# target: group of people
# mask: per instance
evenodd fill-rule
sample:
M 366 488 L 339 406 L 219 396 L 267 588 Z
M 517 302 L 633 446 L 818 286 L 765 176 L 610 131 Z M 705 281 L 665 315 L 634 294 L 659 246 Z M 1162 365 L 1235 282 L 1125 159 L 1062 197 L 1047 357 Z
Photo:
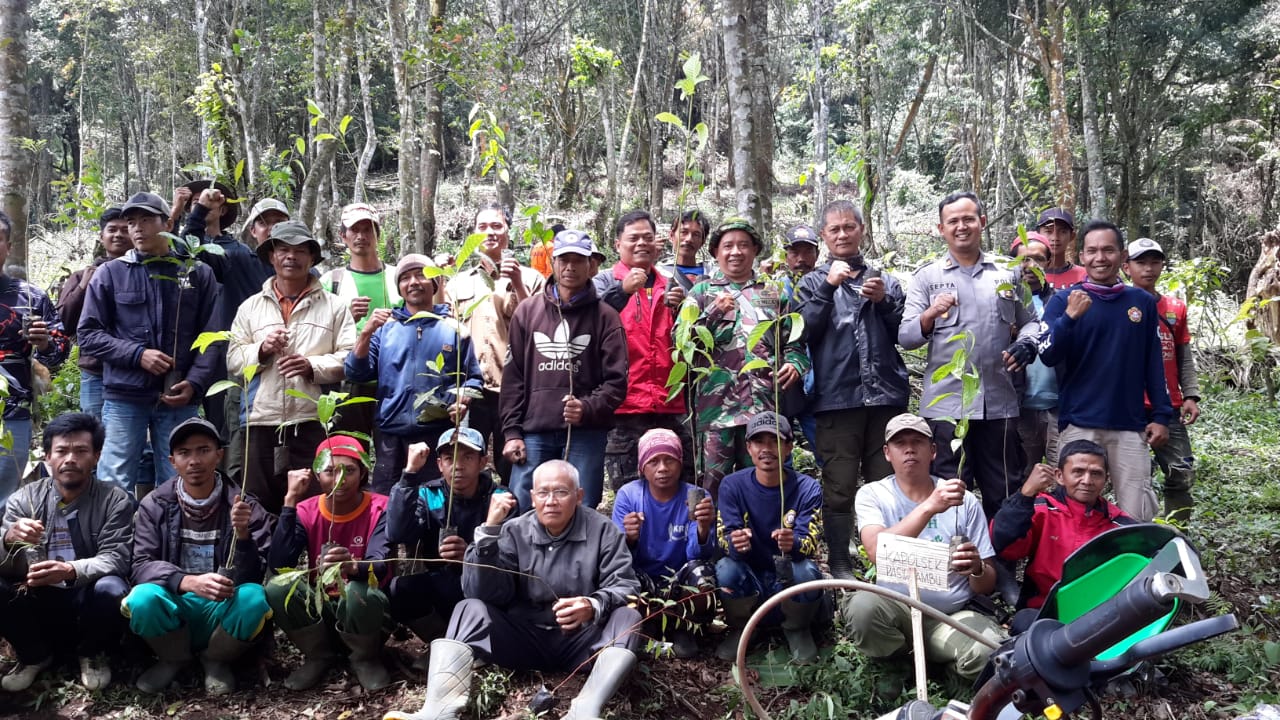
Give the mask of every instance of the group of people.
M 612 267 L 588 233 L 565 229 L 549 245 L 549 275 L 519 263 L 511 249 L 511 214 L 496 204 L 479 209 L 474 228 L 484 238 L 467 266 L 408 253 L 392 266 L 379 257 L 380 217 L 364 202 L 342 208 L 341 235 L 349 262 L 320 274 L 326 251 L 277 199 L 254 204 L 237 239 L 229 233 L 240 207 L 229 188 L 203 180 L 178 189 L 173 202 L 142 192 L 101 217 L 102 258 L 66 280 L 56 306 L 36 287 L 6 275 L 0 301 L 13 316 L 0 335 L 11 391 L 4 418 L 16 441 L 0 472 L 4 506 L 0 630 L 20 659 L 1 685 L 25 690 L 62 647 L 75 647 L 86 688 L 111 681 L 104 654 L 127 628 L 149 643 L 159 660 L 136 680 L 143 691 L 162 692 L 198 654 L 209 693 L 233 690 L 231 664 L 276 623 L 304 655 L 285 686 L 312 688 L 344 654 L 366 690 L 390 682 L 380 654 L 388 629 L 401 622 L 428 643 L 426 704 L 410 718 L 456 718 L 466 703 L 472 662 L 551 671 L 593 667 L 566 718 L 595 718 L 632 669 L 642 637 L 665 640 L 680 658 L 699 653 L 698 635 L 718 613 L 729 628 L 715 654 L 731 660 L 754 609 L 785 586 L 821 577 L 853 578 L 856 543 L 874 563 L 882 532 L 950 544 L 949 591 L 924 593 L 923 600 L 994 639 L 1006 632 L 978 600 L 997 591 L 1018 608 L 1038 609 L 1072 550 L 1111 526 L 1155 517 L 1151 448 L 1165 474 L 1165 513 L 1190 512 L 1193 462 L 1185 428 L 1200 412 L 1184 304 L 1156 292 L 1165 252 L 1151 239 L 1125 244 L 1117 226 L 1093 220 L 1077 233 L 1071 213 L 1052 208 L 1002 256 L 982 251 L 986 214 L 978 196 L 959 192 L 940 201 L 938 229 L 946 249 L 904 283 L 862 256 L 863 216 L 852 202 L 824 207 L 820 228 L 791 227 L 778 268 L 764 261 L 766 238 L 747 220 L 731 217 L 715 226 L 698 210 L 678 215 L 664 241 L 650 213 L 637 209 L 617 219 Z M 43 434 L 45 477 L 17 489 L 31 436 L 32 359 L 52 368 L 67 358 L 73 339 L 80 347 L 82 411 L 51 420 Z M 840 599 L 844 632 L 867 655 L 889 658 L 911 646 L 906 607 L 860 592 Z M 831 621 L 832 597 L 817 591 L 789 597 L 764 623 L 780 626 L 796 663 L 818 660 L 814 631 Z M 985 647 L 943 626 L 928 627 L 928 656 L 969 679 L 986 663 Z M 901 351 L 924 347 L 927 364 L 919 414 L 908 413 L 912 390 Z M 792 468 L 792 450 L 803 435 L 820 463 L 820 480 Z M 611 518 L 598 513 L 607 483 L 614 493 Z M 185 211 L 184 243 L 169 242 Z M 1066 260 L 1078 240 L 1081 265 Z

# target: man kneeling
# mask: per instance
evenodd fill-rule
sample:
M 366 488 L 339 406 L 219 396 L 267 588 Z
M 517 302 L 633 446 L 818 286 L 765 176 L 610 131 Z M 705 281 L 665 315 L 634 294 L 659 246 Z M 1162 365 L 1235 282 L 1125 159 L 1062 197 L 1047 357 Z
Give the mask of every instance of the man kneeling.
M 228 694 L 236 688 L 231 663 L 246 651 L 271 614 L 262 583 L 271 531 L 267 513 L 258 505 L 242 500 L 242 490 L 216 470 L 223 456 L 221 435 L 209 421 L 194 417 L 177 426 L 170 435 L 171 460 L 178 475 L 145 497 L 136 515 L 132 575 L 135 587 L 121 605 L 133 632 L 144 638 L 160 659 L 139 677 L 136 686 L 144 692 L 161 693 L 192 658 L 192 650 L 200 648 L 207 693 Z M 232 560 L 223 568 L 222 563 L 230 555 Z
M 556 459 L 539 466 L 533 474 L 532 497 L 534 510 L 497 527 L 488 523 L 476 529 L 474 543 L 467 548 L 462 583 L 465 599 L 455 607 L 446 637 L 432 642 L 425 704 L 418 713 L 388 712 L 383 720 L 456 720 L 468 701 L 473 656 L 503 667 L 523 670 L 572 671 L 594 658 L 596 662 L 581 692 L 571 704 L 564 720 L 598 719 L 604 705 L 636 663 L 635 648 L 638 643 L 639 612 L 626 606 L 626 599 L 640 590 L 623 534 L 607 518 L 579 505 L 583 496 L 576 467 Z
M 900 414 L 887 423 L 885 452 L 895 474 L 860 488 L 854 505 L 861 539 L 873 564 L 876 560 L 878 535 L 883 532 L 934 542 L 948 543 L 955 535 L 968 538 L 952 550 L 947 592 L 921 590 L 922 601 L 997 642 L 1004 637 L 999 625 L 987 615 L 965 608 L 973 597 L 990 593 L 995 585 L 994 555 L 981 505 L 960 479 L 942 480 L 929 474 L 935 451 L 930 425 L 917 415 Z M 871 657 L 886 657 L 906 652 L 911 646 L 911 613 L 905 604 L 868 592 L 855 592 L 846 597 L 842 609 L 846 631 L 855 647 Z M 926 653 L 929 661 L 945 663 L 959 677 L 972 680 L 983 668 L 991 650 L 945 625 L 925 619 L 924 626 Z M 907 590 L 903 584 L 878 580 L 878 584 L 906 594 Z

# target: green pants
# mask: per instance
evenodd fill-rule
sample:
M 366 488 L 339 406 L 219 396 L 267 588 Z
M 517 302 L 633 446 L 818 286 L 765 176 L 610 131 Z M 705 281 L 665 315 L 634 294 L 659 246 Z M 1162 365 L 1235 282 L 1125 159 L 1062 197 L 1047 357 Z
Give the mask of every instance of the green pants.
M 237 586 L 232 597 L 221 601 L 208 600 L 193 593 L 174 594 L 159 584 L 146 583 L 135 587 L 122 602 L 121 611 L 129 620 L 131 630 L 141 637 L 158 637 L 174 631 L 185 624 L 189 629 L 193 650 L 201 650 L 206 646 L 216 627 L 220 625 L 226 633 L 239 640 L 247 642 L 255 638 L 272 614 L 261 585 L 245 584 Z
M 879 658 L 892 656 L 910 650 L 912 643 L 910 609 L 902 603 L 868 592 L 854 592 L 847 596 L 841 607 L 846 632 L 854 646 L 866 655 Z M 982 671 L 992 650 L 947 625 L 925 618 L 923 625 L 926 657 L 929 661 L 945 664 L 961 678 L 972 680 Z M 961 610 L 951 615 L 954 620 L 998 643 L 1005 639 L 1005 632 L 992 618 L 969 610 Z
M 316 615 L 315 587 L 304 576 L 294 586 L 269 583 L 266 588 L 266 600 L 273 612 L 276 624 L 287 632 L 324 620 L 331 624 L 336 623 L 339 630 L 356 635 L 367 635 L 381 632 L 387 617 L 389 602 L 383 591 L 376 587 L 371 587 L 364 581 L 349 581 L 337 598 L 325 597 L 322 601 L 322 618 Z

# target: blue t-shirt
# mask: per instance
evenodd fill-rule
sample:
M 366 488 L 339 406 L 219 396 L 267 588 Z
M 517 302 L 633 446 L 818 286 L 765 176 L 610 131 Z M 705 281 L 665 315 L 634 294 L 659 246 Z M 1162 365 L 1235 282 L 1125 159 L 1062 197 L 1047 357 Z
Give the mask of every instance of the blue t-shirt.
M 753 568 L 773 571 L 773 555 L 778 554 L 777 542 L 771 537 L 772 532 L 782 527 L 784 516 L 795 532 L 795 542 L 791 555 L 794 560 L 811 559 L 817 554 L 821 537 L 822 490 L 818 482 L 809 476 L 787 469 L 781 488 L 764 486 L 756 479 L 754 466 L 729 474 L 723 479 L 719 490 L 718 505 L 720 521 L 721 546 L 730 557 L 744 560 Z M 750 527 L 752 533 L 751 548 L 745 556 L 738 553 L 729 541 L 731 531 Z M 785 499 L 786 509 L 781 508 Z
M 710 559 L 713 553 L 715 540 L 714 533 L 708 533 L 707 542 L 699 544 L 697 536 L 697 524 L 690 516 L 687 506 L 688 483 L 681 482 L 675 497 L 664 504 L 652 496 L 644 479 L 638 479 L 625 484 L 616 494 L 612 518 L 613 523 L 622 531 L 624 517 L 632 512 L 641 512 L 644 517 L 639 538 L 635 544 L 629 546 L 636 569 L 656 580 L 671 577 L 691 559 Z
M 1035 410 L 1050 410 L 1058 407 L 1058 393 L 1057 378 L 1054 370 L 1046 366 L 1038 356 L 1034 362 L 1026 367 L 1026 387 L 1022 404 L 1023 408 Z M 1038 317 L 1044 317 L 1044 302 L 1038 294 L 1031 297 Z

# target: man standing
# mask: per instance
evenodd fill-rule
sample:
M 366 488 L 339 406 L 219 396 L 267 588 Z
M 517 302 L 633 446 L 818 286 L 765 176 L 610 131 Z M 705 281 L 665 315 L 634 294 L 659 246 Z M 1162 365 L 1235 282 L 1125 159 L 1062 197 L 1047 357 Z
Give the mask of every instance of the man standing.
M 496 202 L 482 207 L 475 216 L 473 232 L 486 236 L 475 255 L 477 265 L 452 277 L 445 287 L 446 302 L 451 305 L 455 316 L 467 324 L 475 353 L 483 374 L 483 397 L 473 402 L 469 409 L 468 423 L 482 434 L 494 450 L 494 463 L 500 477 L 510 481 L 512 468 L 502 452 L 502 428 L 498 398 L 503 379 L 503 368 L 508 356 L 509 326 L 519 303 L 540 293 L 546 284 L 545 278 L 537 271 L 519 264 L 510 251 L 510 212 Z
M 824 208 L 822 234 L 831 258 L 800 281 L 797 297 L 814 366 L 813 410 L 816 420 L 816 450 L 823 463 L 824 528 L 829 544 L 829 563 L 832 575 L 838 579 L 853 579 L 853 565 L 848 550 L 854 521 L 852 514 L 854 497 L 859 485 L 884 478 L 892 470 L 882 452 L 884 429 L 889 419 L 906 410 L 910 392 L 906 368 L 896 346 L 905 300 L 904 291 L 895 279 L 867 266 L 859 248 L 865 228 L 860 211 L 849 201 L 835 201 Z
M 1021 409 L 1018 426 L 1026 463 L 1024 475 L 1042 460 L 1052 465 L 1057 463 L 1058 434 L 1058 390 L 1056 373 L 1038 357 L 1025 367 L 1025 384 L 1022 391 Z M 1014 252 L 1021 261 L 1022 279 L 1031 294 L 1031 299 L 1038 317 L 1044 315 L 1044 306 L 1055 292 L 1044 280 L 1043 268 L 1047 266 L 1050 254 L 1048 246 L 1039 233 L 1027 233 L 1027 242 L 1015 244 Z
M 757 607 L 790 583 L 801 583 L 822 578 L 814 559 L 821 543 L 822 491 L 814 478 L 784 467 L 794 447 L 790 422 L 775 412 L 763 412 L 754 416 L 746 428 L 747 446 L 753 465 L 725 476 L 718 501 L 721 544 L 726 554 L 717 564 L 715 571 L 729 631 L 716 650 L 717 658 L 734 660 L 744 627 Z M 782 601 L 782 625 L 794 662 L 807 665 L 817 659 L 817 648 L 811 631 L 814 617 L 823 597 L 817 590 Z
M 965 626 L 998 643 L 1005 635 L 995 619 L 965 607 L 973 596 L 989 594 L 995 587 L 994 551 L 989 538 L 986 518 L 976 499 L 959 480 L 945 480 L 931 475 L 928 466 L 936 448 L 930 424 L 917 415 L 903 414 L 891 419 L 886 429 L 884 452 L 893 467 L 893 475 L 862 487 L 857 493 L 856 508 L 861 539 L 872 563 L 877 561 L 879 535 L 884 532 L 946 545 L 959 536 L 964 540 L 951 549 L 947 591 L 921 590 L 921 600 Z M 845 597 L 841 610 L 851 642 L 860 651 L 874 658 L 887 658 L 903 652 L 912 646 L 910 609 L 902 603 L 867 592 L 854 592 Z M 991 649 L 936 621 L 924 620 L 926 657 L 930 662 L 943 663 L 960 678 L 971 681 L 984 668 Z M 906 585 L 877 578 L 877 584 L 906 594 Z
M 625 398 L 627 386 L 627 342 L 617 310 L 601 302 L 591 281 L 603 258 L 588 235 L 572 229 L 559 232 L 554 240 L 553 261 L 555 283 L 547 286 L 540 296 L 520 305 L 510 323 L 510 359 L 504 368 L 501 392 L 502 433 L 505 440 L 503 455 L 514 465 L 509 485 L 518 498 L 522 513 L 531 506 L 530 490 L 534 468 L 551 459 L 565 458 L 579 470 L 588 508 L 594 510 L 602 498 L 604 458 L 607 434 L 616 410 Z
M 1149 522 L 1157 512 L 1157 499 L 1152 488 L 1149 446 L 1157 448 L 1166 443 L 1173 412 L 1164 373 L 1156 299 L 1149 292 L 1123 284 L 1118 273 L 1126 257 L 1120 229 L 1109 222 L 1094 220 L 1084 228 L 1081 258 L 1089 278 L 1079 286 L 1060 291 L 1046 305 L 1045 323 L 1050 328 L 1040 346 L 1042 359 L 1048 366 L 1057 368 L 1060 385 L 1059 441 L 1062 446 L 1080 438 L 1095 442 L 1107 449 L 1116 504 L 1140 522 Z M 1152 406 L 1149 415 L 1145 407 L 1143 389 Z
M 43 444 L 51 476 L 26 485 L 7 499 L 0 537 L 0 636 L 9 641 L 20 662 L 0 683 L 9 692 L 24 691 L 53 660 L 56 647 L 74 648 L 79 659 L 82 686 L 97 691 L 109 685 L 112 671 L 101 655 L 117 645 L 126 626 L 119 612 L 120 601 L 127 595 L 133 535 L 133 502 L 121 488 L 96 480 L 94 473 L 106 434 L 97 418 L 83 413 L 66 413 L 52 420 L 44 430 Z
M 1194 456 L 1187 428 L 1200 416 L 1198 375 L 1192 350 L 1186 303 L 1177 297 L 1160 294 L 1155 287 L 1164 269 L 1165 257 L 1161 246 L 1150 238 L 1141 238 L 1129 244 L 1125 269 L 1134 286 L 1156 297 L 1163 366 L 1174 413 L 1170 421 L 1168 442 L 1155 449 L 1155 456 L 1164 476 L 1165 515 L 1170 518 L 1176 513 L 1187 519 L 1194 504 L 1191 491 L 1194 481 Z M 1149 415 L 1153 406 L 1148 398 L 1146 405 Z
M 675 257 L 672 263 L 660 266 L 660 270 L 665 271 L 672 276 L 682 289 L 688 292 L 709 273 L 706 263 L 700 258 L 700 252 L 710 232 L 710 222 L 706 214 L 698 210 L 694 209 L 684 212 L 673 222 L 668 239 Z
M 1074 285 L 1086 279 L 1085 267 L 1071 263 L 1066 256 L 1070 246 L 1075 240 L 1075 228 L 1072 213 L 1060 208 L 1052 208 L 1042 212 L 1039 216 L 1036 228 L 1045 239 L 1050 251 L 1050 259 L 1044 271 L 1046 283 L 1055 291 Z
M 84 304 L 89 283 L 95 271 L 106 262 L 123 256 L 132 246 L 129 236 L 128 222 L 123 218 L 121 207 L 113 206 L 104 211 L 99 219 L 100 229 L 99 239 L 104 254 L 96 259 L 88 266 L 69 275 L 62 285 L 56 307 L 65 329 L 74 336 Z M 80 409 L 96 417 L 101 416 L 103 402 L 102 363 L 96 358 L 81 352 L 78 359 L 80 371 Z
M 672 278 L 653 269 L 658 256 L 656 228 L 648 211 L 634 210 L 620 217 L 615 227 L 619 263 L 595 275 L 593 282 L 600 300 L 619 312 L 626 340 L 628 364 L 626 397 L 615 413 L 615 425 L 609 432 L 605 456 L 606 472 L 614 491 L 637 477 L 636 446 L 641 435 L 653 428 L 664 428 L 677 433 L 690 449 L 692 439 L 684 420 L 683 397 L 670 398 L 666 383 L 673 365 L 672 350 L 675 314 L 686 294 Z M 693 459 L 691 449 L 683 459 L 686 473 L 692 479 Z
M 789 301 L 774 282 L 756 272 L 755 261 L 765 246 L 755 228 L 744 218 L 729 218 L 722 222 L 711 236 L 710 249 L 720 267 L 715 274 L 694 286 L 684 304 L 698 309 L 697 325 L 710 331 L 712 346 L 702 349 L 710 354 L 716 369 L 697 383 L 693 401 L 696 414 L 695 434 L 705 433 L 703 453 L 707 462 L 700 482 L 716 499 L 722 477 L 751 463 L 746 446 L 746 427 L 752 416 L 775 408 L 775 399 L 793 388 L 800 392 L 803 375 L 810 369 L 810 361 L 799 338 L 792 342 L 789 322 L 781 322 L 751 345 L 747 345 L 760 323 L 776 322 L 788 313 Z
M 471 398 L 464 390 L 481 391 L 481 371 L 472 353 L 470 339 L 460 332 L 457 322 L 447 316 L 447 309 L 433 304 L 437 280 L 425 278 L 424 269 L 436 267 L 425 255 L 410 254 L 403 257 L 398 268 L 398 292 L 404 299 L 404 309 L 374 309 L 343 366 L 348 381 L 376 387 L 376 462 L 372 484 L 375 492 L 387 494 L 400 475 L 410 445 L 422 442 L 433 448 L 437 438 L 467 411 Z M 437 477 L 428 469 L 426 479 Z
M 237 487 L 217 470 L 223 454 L 223 441 L 216 428 L 203 418 L 192 418 L 176 427 L 168 440 L 177 476 L 142 500 L 135 519 L 132 576 L 134 587 L 120 606 L 134 633 L 142 637 L 158 655 L 158 662 L 139 676 L 135 686 L 147 693 L 162 693 L 192 658 L 193 650 L 200 649 L 207 693 L 226 695 L 236 688 L 232 664 L 246 652 L 272 613 L 262 584 L 271 534 L 271 519 L 258 504 L 248 502 Z
M 206 390 L 217 378 L 218 352 L 196 353 L 191 346 L 200 333 L 219 330 L 216 312 L 221 289 L 208 265 L 175 254 L 163 233 L 167 231 L 169 210 L 163 198 L 150 193 L 137 193 L 123 206 L 134 248 L 117 261 L 105 263 L 93 276 L 78 329 L 82 352 L 103 360 L 104 404 L 102 414 L 108 438 L 101 459 L 99 477 L 134 492 L 137 485 L 140 496 L 173 477 L 168 439 L 175 426 L 196 415 Z M 154 477 L 139 477 L 138 469 L 148 435 L 153 449 Z
M 492 503 L 487 523 L 476 529 L 475 542 L 467 548 L 462 577 L 465 599 L 455 607 L 446 638 L 431 642 L 425 704 L 418 713 L 387 712 L 383 720 L 456 720 L 467 705 L 474 657 L 501 667 L 521 670 L 570 671 L 595 660 L 590 675 L 563 719 L 587 720 L 601 717 L 603 708 L 636 663 L 640 614 L 626 604 L 640 589 L 623 534 L 606 517 L 581 507 L 583 493 L 574 464 L 555 459 L 538 467 L 533 474 L 534 511 L 503 523 L 506 509 Z
M 288 488 L 288 469 L 311 466 L 314 448 L 325 438 L 325 430 L 317 420 L 317 403 L 288 395 L 292 389 L 317 399 L 323 392 L 322 385 L 337 383 L 343 376 L 343 362 L 355 342 L 355 325 L 346 304 L 324 290 L 309 270 L 322 259 L 322 249 L 304 224 L 291 220 L 275 225 L 267 242 L 257 247 L 258 256 L 271 263 L 276 275 L 264 282 L 260 293 L 243 302 L 232 325 L 227 360 L 232 375 L 243 375 L 249 366 L 256 366 L 240 409 L 239 421 L 249 432 L 245 488 L 267 511 L 278 515 Z
M 69 343 L 53 304 L 41 290 L 24 279 L 0 273 L 0 375 L 8 382 L 9 394 L 4 410 L 4 429 L 11 433 L 11 448 L 0 447 L 0 502 L 17 490 L 30 456 L 32 428 L 31 404 L 34 400 L 32 361 L 37 360 L 54 370 L 65 360 L 69 351 Z M 10 235 L 12 227 L 10 218 L 0 210 L 0 268 L 4 267 L 12 247 Z
M 981 201 L 970 191 L 946 196 L 939 204 L 939 231 L 947 244 L 948 254 L 916 270 L 908 292 L 898 339 L 905 350 L 929 346 L 920 413 L 927 419 L 938 448 L 932 473 L 945 478 L 956 477 L 962 456 L 965 483 L 980 490 L 984 510 L 992 517 L 1006 497 L 1017 490 L 1024 465 L 1017 429 L 1019 398 L 1011 374 L 1034 360 L 1039 327 L 1034 312 L 1023 304 L 1020 272 L 1006 268 L 1007 261 L 981 250 L 981 236 L 987 220 Z M 961 373 L 977 372 L 980 382 L 971 402 L 964 405 Z M 957 419 L 969 417 L 968 431 L 958 452 L 952 449 Z M 958 350 L 967 354 L 962 368 L 938 378 L 938 369 L 952 363 Z

